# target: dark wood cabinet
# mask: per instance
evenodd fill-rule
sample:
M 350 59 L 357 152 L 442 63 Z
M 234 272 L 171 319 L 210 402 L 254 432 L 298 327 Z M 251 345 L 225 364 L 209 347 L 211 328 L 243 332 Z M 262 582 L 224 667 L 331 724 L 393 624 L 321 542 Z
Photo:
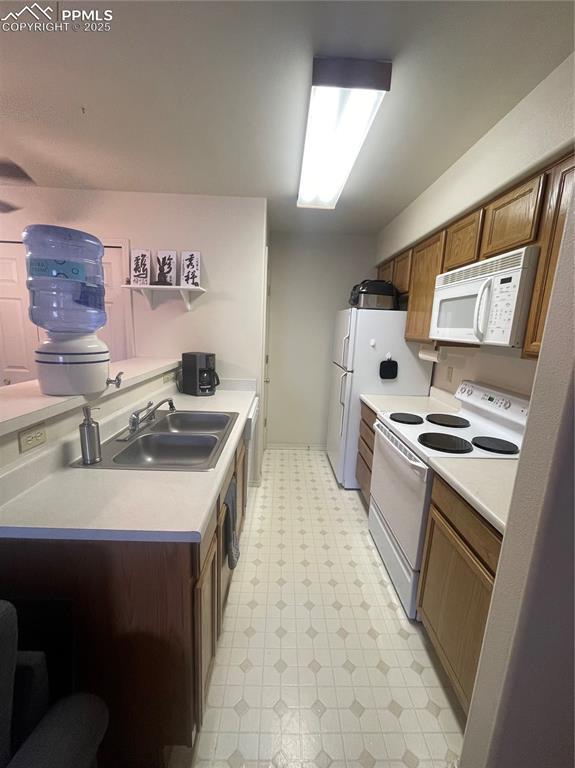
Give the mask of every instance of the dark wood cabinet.
M 412 257 L 409 299 L 405 332 L 405 340 L 412 341 L 427 342 L 429 338 L 429 330 L 435 285 L 435 278 L 442 270 L 445 241 L 445 231 L 442 231 L 414 247 Z
M 534 242 L 537 236 L 540 215 L 546 178 L 545 174 L 541 174 L 514 188 L 485 206 L 485 218 L 482 237 L 480 258 L 484 259 L 502 252 Z
M 549 303 L 567 212 L 574 199 L 573 194 L 575 179 L 575 158 L 570 156 L 550 169 L 539 240 L 540 248 L 539 259 L 526 331 L 523 352 L 525 357 L 535 357 L 539 354 Z
M 375 435 L 373 426 L 377 417 L 376 413 L 368 406 L 362 402 L 359 432 L 357 460 L 356 461 L 356 478 L 360 488 L 360 492 L 366 504 L 369 505 L 372 466 Z
M 418 613 L 465 712 L 468 711 L 476 675 L 501 543 L 501 536 L 454 491 L 437 477 L 434 482 L 423 557 L 418 595 Z
M 470 264 L 478 259 L 483 216 L 483 209 L 480 209 L 455 222 L 446 229 L 446 243 L 443 270 L 447 271 Z

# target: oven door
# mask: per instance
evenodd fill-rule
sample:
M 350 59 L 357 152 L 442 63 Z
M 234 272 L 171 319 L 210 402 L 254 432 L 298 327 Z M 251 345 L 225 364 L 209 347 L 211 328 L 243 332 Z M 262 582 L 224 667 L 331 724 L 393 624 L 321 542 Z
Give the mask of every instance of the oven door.
M 378 420 L 375 424 L 375 441 L 370 495 L 380 511 L 386 525 L 400 549 L 403 556 L 413 570 L 417 571 L 420 567 L 431 488 L 432 471 L 387 428 Z M 372 523 L 370 510 L 370 529 Z
M 434 297 L 430 327 L 430 339 L 476 344 L 480 344 L 484 341 L 488 323 L 493 290 L 493 277 L 470 280 L 450 285 L 436 287 Z

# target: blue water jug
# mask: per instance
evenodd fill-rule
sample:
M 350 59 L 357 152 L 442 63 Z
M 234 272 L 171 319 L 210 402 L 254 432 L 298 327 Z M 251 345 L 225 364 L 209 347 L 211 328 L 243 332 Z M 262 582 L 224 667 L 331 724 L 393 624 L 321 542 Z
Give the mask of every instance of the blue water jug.
M 102 260 L 104 250 L 103 245 L 97 237 L 79 230 L 49 225 L 30 225 L 23 231 L 23 240 L 27 253 L 27 286 L 30 292 L 29 316 L 32 322 L 48 331 L 66 333 L 91 334 L 106 323 L 104 278 Z

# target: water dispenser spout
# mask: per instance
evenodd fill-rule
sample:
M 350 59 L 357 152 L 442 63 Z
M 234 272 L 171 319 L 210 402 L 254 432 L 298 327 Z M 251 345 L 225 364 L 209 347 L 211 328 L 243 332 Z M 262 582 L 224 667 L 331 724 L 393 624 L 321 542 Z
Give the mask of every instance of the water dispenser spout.
M 124 374 L 123 370 L 117 374 L 115 378 L 107 378 L 106 381 L 106 386 L 110 386 L 113 385 L 118 389 L 120 388 L 121 384 L 122 383 L 121 378 Z

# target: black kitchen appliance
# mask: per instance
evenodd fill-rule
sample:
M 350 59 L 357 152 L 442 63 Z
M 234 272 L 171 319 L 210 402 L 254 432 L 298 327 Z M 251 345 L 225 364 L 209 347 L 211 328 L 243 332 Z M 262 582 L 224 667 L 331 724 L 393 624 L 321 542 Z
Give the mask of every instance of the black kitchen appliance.
M 216 363 L 216 358 L 214 353 L 195 352 L 182 353 L 182 386 L 181 391 L 186 394 L 198 396 L 209 396 L 215 394 L 215 390 L 220 382 L 218 375 L 215 369 Z
M 367 279 L 353 286 L 349 300 L 349 305 L 361 309 L 383 309 L 394 310 L 398 309 L 398 295 L 396 290 L 392 283 L 380 280 Z

